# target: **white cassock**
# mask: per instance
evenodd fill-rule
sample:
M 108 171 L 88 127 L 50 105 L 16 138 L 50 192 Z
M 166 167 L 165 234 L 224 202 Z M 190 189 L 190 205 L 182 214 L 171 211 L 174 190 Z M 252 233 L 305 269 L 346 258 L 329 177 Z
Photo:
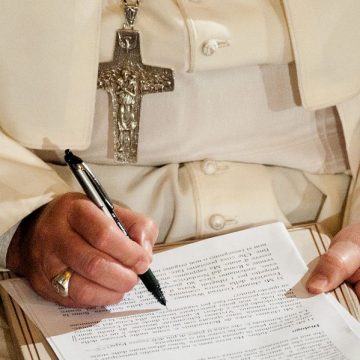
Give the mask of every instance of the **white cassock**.
M 0 18 L 0 128 L 0 234 L 4 234 L 0 249 L 3 263 L 12 227 L 28 214 L 60 194 L 79 187 L 62 161 L 63 149 L 70 148 L 89 163 L 115 201 L 151 216 L 160 227 L 159 241 L 174 241 L 217 234 L 278 219 L 289 225 L 302 222 L 321 221 L 333 232 L 341 224 L 344 201 L 348 200 L 346 222 L 357 222 L 359 215 L 356 180 L 359 156 L 360 86 L 360 33 L 358 25 L 360 2 L 356 0 L 290 0 L 278 1 L 228 0 L 220 2 L 215 0 L 142 1 L 135 26 L 140 31 L 143 63 L 170 68 L 175 70 L 175 92 L 143 96 L 142 104 L 137 165 L 118 166 L 113 160 L 108 149 L 112 146 L 111 111 L 106 93 L 95 89 L 98 63 L 112 60 L 116 31 L 124 22 L 119 0 L 94 1 L 80 0 L 58 2 L 2 0 Z

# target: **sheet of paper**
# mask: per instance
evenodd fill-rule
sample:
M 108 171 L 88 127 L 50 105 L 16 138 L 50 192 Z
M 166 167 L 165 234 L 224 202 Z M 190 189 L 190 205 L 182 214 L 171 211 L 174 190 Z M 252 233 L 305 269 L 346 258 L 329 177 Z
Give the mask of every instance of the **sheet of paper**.
M 360 339 L 352 329 L 351 322 L 343 319 L 341 313 L 327 296 L 308 297 L 305 290 L 301 288 L 300 280 L 306 271 L 306 267 L 282 224 L 272 224 L 199 242 L 156 255 L 152 268 L 159 279 L 168 301 L 168 309 L 159 306 L 140 283 L 119 306 L 89 310 L 67 309 L 48 303 L 34 294 L 23 281 L 16 280 L 5 285 L 8 291 L 32 318 L 45 335 L 60 359 L 73 359 L 75 353 L 77 359 L 157 359 L 218 360 L 239 359 L 262 360 L 302 359 L 358 359 L 360 352 Z
M 348 325 L 359 338 L 360 340 L 360 323 L 347 311 L 345 309 L 336 299 L 335 297 L 330 294 L 328 294 L 328 299 L 336 309 L 337 309 L 341 316 L 345 321 Z

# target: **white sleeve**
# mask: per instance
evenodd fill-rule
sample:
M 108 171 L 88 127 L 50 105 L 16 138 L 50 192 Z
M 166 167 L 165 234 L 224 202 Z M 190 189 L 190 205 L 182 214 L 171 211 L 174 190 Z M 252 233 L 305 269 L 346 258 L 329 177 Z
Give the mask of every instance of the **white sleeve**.
M 57 196 L 69 191 L 69 187 L 66 184 L 50 167 L 28 150 L 23 147 L 0 131 L 0 235 L 6 233 L 28 215 L 36 209 L 49 202 Z
M 8 248 L 13 237 L 17 229 L 20 224 L 20 222 L 18 222 L 18 223 L 11 227 L 8 231 L 1 235 L 0 236 L 0 267 L 4 268 L 5 270 L 6 266 L 6 257 Z

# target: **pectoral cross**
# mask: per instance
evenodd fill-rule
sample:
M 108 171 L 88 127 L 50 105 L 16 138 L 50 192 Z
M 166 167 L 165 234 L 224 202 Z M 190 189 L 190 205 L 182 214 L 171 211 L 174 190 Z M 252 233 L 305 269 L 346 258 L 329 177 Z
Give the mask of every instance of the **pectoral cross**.
M 174 90 L 174 77 L 172 69 L 144 65 L 142 61 L 140 47 L 140 33 L 132 28 L 137 12 L 137 6 L 130 6 L 125 1 L 125 14 L 127 22 L 123 29 L 117 30 L 116 37 L 115 48 L 112 62 L 102 63 L 99 66 L 98 79 L 98 88 L 103 89 L 109 93 L 112 106 L 112 116 L 114 143 L 113 147 L 114 151 L 114 159 L 120 163 L 125 164 L 137 162 L 137 155 L 141 102 L 143 95 L 151 93 L 170 91 Z

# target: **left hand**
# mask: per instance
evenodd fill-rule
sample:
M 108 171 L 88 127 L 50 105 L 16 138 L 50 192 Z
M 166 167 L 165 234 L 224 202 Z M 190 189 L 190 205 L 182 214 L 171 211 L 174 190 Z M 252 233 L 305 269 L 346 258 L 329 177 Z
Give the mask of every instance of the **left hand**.
M 339 232 L 334 238 L 328 251 L 320 257 L 319 262 L 313 271 L 307 283 L 307 288 L 310 293 L 315 294 L 331 291 L 345 281 L 347 281 L 354 285 L 354 289 L 359 299 L 360 299 L 360 224 L 354 224 L 346 227 Z

